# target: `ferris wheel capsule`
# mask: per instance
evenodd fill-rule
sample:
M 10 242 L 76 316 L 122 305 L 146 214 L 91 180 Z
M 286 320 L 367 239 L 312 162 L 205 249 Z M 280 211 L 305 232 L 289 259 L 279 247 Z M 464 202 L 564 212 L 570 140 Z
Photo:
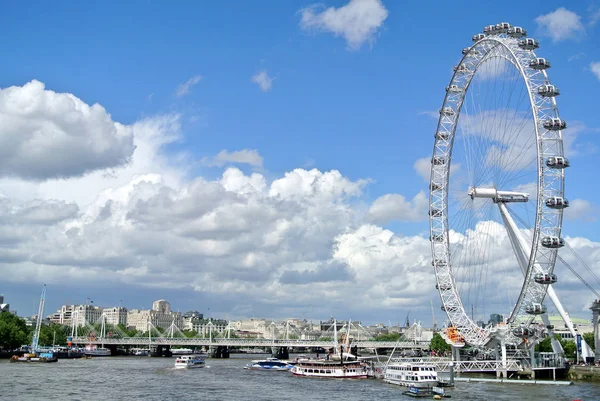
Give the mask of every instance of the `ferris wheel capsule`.
M 560 91 L 559 88 L 554 85 L 550 84 L 544 84 L 539 87 L 537 91 L 539 95 L 546 97 L 554 97 L 560 95 Z
M 511 28 L 511 24 L 506 22 L 502 22 L 495 25 L 495 32 L 498 33 L 507 33 L 510 28 Z
M 544 285 L 548 285 L 553 284 L 557 282 L 557 277 L 555 274 L 541 273 L 536 273 L 534 276 L 534 280 L 536 283 Z
M 547 69 L 551 67 L 551 64 L 547 59 L 543 58 L 535 58 L 534 60 L 530 61 L 529 66 L 530 67 L 536 70 L 543 70 Z
M 567 127 L 566 121 L 563 120 L 557 117 L 555 118 L 551 118 L 543 121 L 543 127 L 548 130 L 552 131 L 556 131 L 566 129 Z
M 553 156 L 546 159 L 546 165 L 550 168 L 554 168 L 559 169 L 566 168 L 570 166 L 570 163 L 568 159 L 562 156 Z
M 554 209 L 563 209 L 569 207 L 569 202 L 566 198 L 562 197 L 555 196 L 547 199 L 546 199 L 545 203 L 547 207 Z
M 547 237 L 543 237 L 541 241 L 541 245 L 546 248 L 560 248 L 564 246 L 566 242 L 562 238 L 554 236 L 545 236 Z
M 518 26 L 514 26 L 514 27 L 509 28 L 507 32 L 507 35 L 514 38 L 521 38 L 527 36 L 527 31 L 523 28 Z
M 530 38 L 526 38 L 519 41 L 518 46 L 521 48 L 525 50 L 533 50 L 539 48 L 539 43 L 537 40 Z
M 487 36 L 485 35 L 486 34 L 480 33 L 472 36 L 472 41 L 475 42 L 479 41 L 485 38 Z

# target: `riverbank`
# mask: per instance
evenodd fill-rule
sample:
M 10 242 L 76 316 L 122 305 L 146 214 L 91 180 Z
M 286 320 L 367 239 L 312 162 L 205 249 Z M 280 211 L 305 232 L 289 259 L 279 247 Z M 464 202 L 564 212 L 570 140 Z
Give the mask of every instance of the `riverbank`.
M 568 375 L 568 380 L 589 381 L 595 381 L 600 382 L 600 367 L 596 366 L 571 366 Z

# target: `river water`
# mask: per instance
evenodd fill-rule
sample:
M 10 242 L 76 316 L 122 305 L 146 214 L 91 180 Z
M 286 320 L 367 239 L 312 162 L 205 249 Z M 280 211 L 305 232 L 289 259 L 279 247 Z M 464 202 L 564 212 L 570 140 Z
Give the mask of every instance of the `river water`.
M 173 370 L 174 358 L 128 357 L 113 357 L 69 360 L 63 359 L 51 364 L 12 364 L 5 360 L 0 360 L 0 399 L 13 400 L 186 400 L 271 400 L 276 401 L 301 400 L 305 401 L 322 400 L 342 400 L 347 401 L 370 400 L 409 400 L 413 398 L 401 394 L 404 389 L 375 379 L 361 380 L 342 380 L 293 377 L 289 372 L 244 371 L 243 366 L 252 359 L 263 359 L 267 355 L 233 355 L 230 359 L 208 359 L 206 368 L 186 370 Z M 529 385 L 457 382 L 455 388 L 448 390 L 454 400 L 508 400 L 512 401 L 531 400 L 565 400 L 600 401 L 600 383 L 577 382 L 569 386 L 543 385 Z

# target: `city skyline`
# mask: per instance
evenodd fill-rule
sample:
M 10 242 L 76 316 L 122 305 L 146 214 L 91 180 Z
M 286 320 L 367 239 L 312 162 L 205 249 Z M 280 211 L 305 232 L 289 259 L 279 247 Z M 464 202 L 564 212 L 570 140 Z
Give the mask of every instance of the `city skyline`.
M 91 300 L 100 305 L 142 307 L 161 297 L 184 310 L 202 310 L 207 317 L 337 317 L 373 323 L 404 322 L 407 315 L 431 326 L 434 314 L 439 325 L 445 321 L 431 263 L 428 214 L 429 168 L 437 118 L 454 65 L 485 25 L 505 21 L 525 27 L 542 44 L 537 54 L 552 60 L 551 81 L 561 88 L 560 112 L 570 124 L 565 132 L 565 151 L 572 164 L 566 174 L 566 195 L 572 204 L 565 212 L 563 236 L 578 256 L 564 249 L 559 253 L 598 290 L 600 253 L 598 191 L 593 184 L 599 143 L 594 92 L 600 89 L 599 2 L 568 4 L 552 1 L 539 5 L 508 0 L 492 10 L 485 4 L 469 4 L 469 19 L 460 6 L 436 3 L 435 7 L 376 0 L 331 0 L 324 3 L 296 0 L 256 7 L 250 3 L 204 4 L 186 2 L 170 5 L 109 2 L 98 8 L 74 2 L 11 4 L 0 18 L 5 31 L 6 58 L 0 69 L 0 265 L 5 301 L 22 315 L 36 314 L 42 283 L 48 284 L 46 311 Z M 566 267 L 557 265 L 556 290 L 570 315 L 588 319 L 594 295 Z M 497 265 L 517 268 L 505 232 L 496 237 L 506 250 Z M 476 316 L 510 312 L 510 305 L 488 307 L 465 305 Z M 587 273 L 579 257 L 593 270 Z

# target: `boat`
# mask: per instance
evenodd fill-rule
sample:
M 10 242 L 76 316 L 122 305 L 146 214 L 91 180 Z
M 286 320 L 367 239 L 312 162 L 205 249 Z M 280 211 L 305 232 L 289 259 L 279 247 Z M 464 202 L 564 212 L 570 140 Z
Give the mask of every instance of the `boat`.
M 85 346 L 84 351 L 84 355 L 87 356 L 97 357 L 104 356 L 111 356 L 111 350 L 107 348 L 99 347 L 95 345 L 89 344 Z
M 409 386 L 407 390 L 402 393 L 406 395 L 418 398 L 426 397 L 428 398 L 432 398 L 436 400 L 440 400 L 443 398 L 451 398 L 450 394 L 446 394 L 443 388 L 437 387 L 419 387 Z
M 367 364 L 358 360 L 340 360 L 338 361 L 330 359 L 299 359 L 290 371 L 295 376 L 314 377 L 327 378 L 342 378 L 365 379 L 370 376 L 370 370 Z
M 46 363 L 57 362 L 59 359 L 50 352 L 44 352 L 40 353 L 25 353 L 20 356 L 16 355 L 11 357 L 10 362 L 20 362 L 29 363 L 33 362 L 38 363 Z
M 138 356 L 149 356 L 150 354 L 150 350 L 146 349 L 137 349 L 133 351 L 133 355 Z
M 190 355 L 194 353 L 194 352 L 192 349 L 188 348 L 172 348 L 171 351 L 173 355 Z
M 288 371 L 292 369 L 294 365 L 287 361 L 283 361 L 276 358 L 269 358 L 261 360 L 253 360 L 252 362 L 245 365 L 243 369 L 256 370 L 263 370 L 284 371 Z
M 177 369 L 196 368 L 200 368 L 205 366 L 205 359 L 202 357 L 190 355 L 184 355 L 177 357 L 174 367 Z
M 290 370 L 294 376 L 329 378 L 341 378 L 364 379 L 372 376 L 372 369 L 368 364 L 360 360 L 354 355 L 348 352 L 350 349 L 349 329 L 344 339 L 339 345 L 337 338 L 336 322 L 334 319 L 334 342 L 333 351 L 328 353 L 325 359 L 298 358 L 294 367 Z
M 438 385 L 438 377 L 435 367 L 432 365 L 408 362 L 391 362 L 386 366 L 383 380 L 388 383 L 413 388 L 428 388 L 430 389 Z
M 54 355 L 52 351 L 42 350 L 39 346 L 39 339 L 41 330 L 41 326 L 45 300 L 46 289 L 46 285 L 44 284 L 40 300 L 34 333 L 33 333 L 31 346 L 27 347 L 29 349 L 21 355 L 13 355 L 9 362 L 35 363 L 44 363 L 57 362 L 58 358 Z

